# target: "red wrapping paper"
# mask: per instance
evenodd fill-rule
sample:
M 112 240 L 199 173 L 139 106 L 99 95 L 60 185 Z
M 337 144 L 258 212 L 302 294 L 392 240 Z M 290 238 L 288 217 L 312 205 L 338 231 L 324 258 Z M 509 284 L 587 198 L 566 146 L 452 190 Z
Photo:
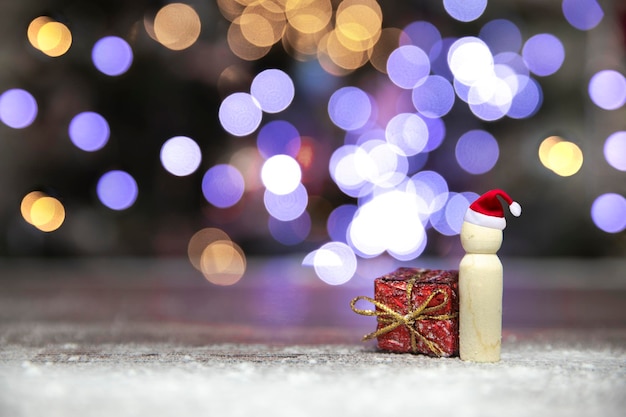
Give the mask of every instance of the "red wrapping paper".
M 378 320 L 377 330 L 364 338 L 377 338 L 379 348 L 387 351 L 421 353 L 426 355 L 447 357 L 458 355 L 458 271 L 430 270 L 415 268 L 400 268 L 393 272 L 374 280 L 374 298 L 376 310 L 366 315 L 376 315 Z M 367 297 L 357 297 L 371 301 Z M 411 315 L 412 319 L 406 319 L 407 315 Z

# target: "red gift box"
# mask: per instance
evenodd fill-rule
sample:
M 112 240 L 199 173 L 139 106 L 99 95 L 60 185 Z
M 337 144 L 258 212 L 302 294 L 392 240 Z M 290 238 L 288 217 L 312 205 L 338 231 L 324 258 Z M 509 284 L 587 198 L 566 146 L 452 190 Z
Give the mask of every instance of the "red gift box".
M 416 268 L 400 268 L 393 272 L 374 280 L 374 299 L 363 296 L 352 299 L 351 308 L 358 314 L 377 317 L 378 324 L 376 331 L 364 336 L 364 340 L 377 338 L 379 348 L 386 351 L 421 353 L 429 355 L 446 357 L 458 355 L 458 271 L 432 270 Z M 376 310 L 361 310 L 354 306 L 360 300 L 365 300 L 374 304 Z

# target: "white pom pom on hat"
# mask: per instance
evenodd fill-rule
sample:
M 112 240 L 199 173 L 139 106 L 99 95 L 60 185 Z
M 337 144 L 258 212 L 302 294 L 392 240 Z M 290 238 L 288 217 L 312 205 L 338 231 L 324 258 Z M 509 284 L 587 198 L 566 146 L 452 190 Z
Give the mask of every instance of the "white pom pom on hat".
M 502 205 L 500 201 L 497 197 L 501 197 L 508 205 L 510 212 L 517 217 L 521 215 L 521 207 L 519 203 L 515 201 L 505 192 L 499 189 L 495 189 L 487 192 L 480 196 L 477 200 L 472 203 L 465 214 L 464 221 L 481 226 L 503 230 L 506 226 L 506 222 Z

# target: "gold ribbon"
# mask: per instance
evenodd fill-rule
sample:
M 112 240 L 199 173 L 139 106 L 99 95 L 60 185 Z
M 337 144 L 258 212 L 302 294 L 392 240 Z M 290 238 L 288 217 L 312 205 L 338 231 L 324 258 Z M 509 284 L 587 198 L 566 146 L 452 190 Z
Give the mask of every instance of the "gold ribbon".
M 425 319 L 440 320 L 445 320 L 457 317 L 457 313 L 438 315 L 430 314 L 448 304 L 448 294 L 442 289 L 438 289 L 434 291 L 418 306 L 414 309 L 411 309 L 411 301 L 412 291 L 418 275 L 407 281 L 406 291 L 408 311 L 407 315 L 402 315 L 388 306 L 376 300 L 366 296 L 359 296 L 353 299 L 350 304 L 352 311 L 360 315 L 369 316 L 376 316 L 378 323 L 386 324 L 386 326 L 364 336 L 363 341 L 372 339 L 389 332 L 400 326 L 406 326 L 410 333 L 411 339 L 411 348 L 413 353 L 417 353 L 417 338 L 423 341 L 426 346 L 437 356 L 443 356 L 445 353 L 441 347 L 435 342 L 428 339 L 415 328 L 415 322 Z M 356 308 L 355 305 L 359 300 L 365 300 L 373 304 L 378 309 L 374 310 L 365 310 Z M 426 307 L 438 294 L 444 294 L 444 299 L 440 304 L 430 307 Z

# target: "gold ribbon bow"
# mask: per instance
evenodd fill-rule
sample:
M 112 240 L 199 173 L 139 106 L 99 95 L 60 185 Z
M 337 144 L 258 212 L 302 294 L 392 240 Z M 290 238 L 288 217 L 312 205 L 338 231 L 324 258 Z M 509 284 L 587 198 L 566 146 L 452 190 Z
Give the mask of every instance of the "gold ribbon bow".
M 445 353 L 441 347 L 435 342 L 428 339 L 416 329 L 415 322 L 425 319 L 440 320 L 445 320 L 457 317 L 457 313 L 438 315 L 432 315 L 431 313 L 445 306 L 448 302 L 448 294 L 442 289 L 438 289 L 434 291 L 418 306 L 411 311 L 411 300 L 412 292 L 416 279 L 420 276 L 416 276 L 407 281 L 406 293 L 407 299 L 408 313 L 403 315 L 384 304 L 376 300 L 366 296 L 359 296 L 353 299 L 350 304 L 352 311 L 358 314 L 366 316 L 376 316 L 379 323 L 387 324 L 385 326 L 364 336 L 363 341 L 372 339 L 389 332 L 402 325 L 406 326 L 410 333 L 411 339 L 411 348 L 413 353 L 417 353 L 417 338 L 423 341 L 426 346 L 437 356 L 443 356 Z M 374 310 L 365 310 L 356 308 L 355 305 L 359 300 L 365 300 L 373 304 L 378 309 Z M 430 307 L 426 307 L 438 294 L 444 294 L 444 299 L 440 304 Z

